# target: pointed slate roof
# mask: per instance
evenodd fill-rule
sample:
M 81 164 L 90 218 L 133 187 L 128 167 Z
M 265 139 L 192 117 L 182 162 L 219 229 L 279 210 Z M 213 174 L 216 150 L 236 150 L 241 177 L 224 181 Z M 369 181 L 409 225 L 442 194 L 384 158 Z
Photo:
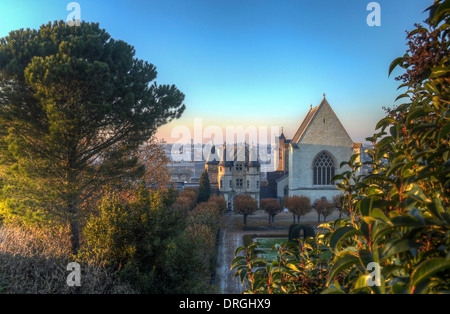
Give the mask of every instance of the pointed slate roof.
M 220 155 L 216 154 L 216 149 L 215 145 L 212 145 L 210 152 L 207 158 L 207 162 L 205 162 L 209 165 L 218 165 L 219 163 L 218 156 Z M 218 153 L 218 150 L 217 151 Z
M 257 154 L 256 149 L 253 145 L 252 147 L 250 147 L 248 159 L 246 167 L 260 167 L 260 163 L 259 163 Z
M 226 167 L 232 167 L 234 164 L 233 159 L 235 158 L 231 157 L 230 158 L 229 152 L 227 155 L 227 148 L 225 143 L 223 146 L 223 149 L 221 159 L 219 163 L 219 166 Z
M 311 107 L 304 119 L 297 130 L 292 139 L 292 142 L 296 143 L 299 141 L 306 130 L 308 126 L 317 112 L 319 108 L 323 103 L 325 101 L 322 101 L 322 103 L 314 108 Z M 326 102 L 325 98 L 324 99 Z
M 298 143 L 302 138 L 308 128 L 308 127 L 314 119 L 317 114 L 323 106 L 328 106 L 334 115 L 344 131 L 350 140 L 351 141 L 353 142 L 345 129 L 337 116 L 334 112 L 333 110 L 326 99 L 325 94 L 321 104 L 313 108 L 311 107 L 300 126 L 299 127 L 294 135 L 292 139 L 292 143 Z

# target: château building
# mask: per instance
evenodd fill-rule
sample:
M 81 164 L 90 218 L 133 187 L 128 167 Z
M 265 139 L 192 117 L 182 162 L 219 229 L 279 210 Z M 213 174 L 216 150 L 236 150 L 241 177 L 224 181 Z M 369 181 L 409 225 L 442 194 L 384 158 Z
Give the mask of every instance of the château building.
M 245 145 L 223 145 L 221 150 L 213 146 L 205 164 L 205 168 L 208 173 L 211 187 L 224 197 L 227 202 L 229 209 L 233 209 L 234 198 L 238 195 L 245 194 L 251 196 L 257 201 L 259 206 L 260 200 L 261 166 L 257 158 L 256 148 Z
M 274 171 L 265 173 L 266 180 L 262 182 L 261 166 L 258 160 L 256 148 L 245 145 L 239 147 L 235 145 L 231 147 L 224 145 L 221 150 L 213 146 L 205 164 L 212 188 L 219 194 L 224 196 L 230 209 L 232 209 L 234 197 L 240 194 L 250 195 L 260 203 L 260 198 L 276 198 L 280 200 L 286 196 L 307 196 L 313 201 L 325 196 L 329 201 L 341 192 L 331 180 L 335 174 L 349 170 L 348 166 L 340 167 L 342 162 L 349 161 L 352 155 L 361 151 L 361 143 L 354 143 L 326 99 L 325 96 L 319 105 L 310 109 L 293 136 L 289 140 L 283 132 L 279 137 L 277 146 L 274 150 L 275 167 Z

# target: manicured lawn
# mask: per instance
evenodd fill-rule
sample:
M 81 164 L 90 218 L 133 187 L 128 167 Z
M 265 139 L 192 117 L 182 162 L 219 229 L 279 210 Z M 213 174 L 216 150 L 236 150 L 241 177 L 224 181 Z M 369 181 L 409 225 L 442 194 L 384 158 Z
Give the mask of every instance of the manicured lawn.
M 259 243 L 259 248 L 265 252 L 260 255 L 269 262 L 276 260 L 277 255 L 277 251 L 273 250 L 270 250 L 277 244 L 282 244 L 287 242 L 289 238 L 256 238 L 252 241 Z
M 288 240 L 288 238 L 283 237 L 281 238 L 255 238 L 254 241 L 258 243 L 259 243 L 261 248 L 267 248 L 269 249 L 273 247 L 274 245 L 279 244 L 286 243 Z

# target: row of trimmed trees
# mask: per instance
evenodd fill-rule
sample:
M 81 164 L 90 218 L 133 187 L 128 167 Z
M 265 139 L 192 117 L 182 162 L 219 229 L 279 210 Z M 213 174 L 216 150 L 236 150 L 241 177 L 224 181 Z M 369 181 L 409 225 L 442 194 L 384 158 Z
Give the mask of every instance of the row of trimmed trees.
M 235 212 L 242 215 L 244 220 L 244 228 L 247 224 L 247 217 L 253 214 L 260 208 L 266 212 L 269 216 L 269 224 L 274 225 L 274 217 L 286 208 L 293 214 L 293 222 L 300 222 L 300 218 L 310 213 L 314 209 L 318 215 L 318 221 L 320 224 L 320 218 L 322 215 L 325 222 L 327 217 L 336 211 L 339 211 L 340 217 L 342 213 L 342 207 L 340 201 L 340 195 L 333 197 L 332 201 L 329 201 L 324 197 L 317 199 L 312 203 L 310 198 L 305 196 L 297 196 L 285 197 L 281 203 L 276 199 L 270 198 L 261 200 L 259 208 L 256 200 L 247 195 L 240 195 L 235 198 L 234 203 Z
M 342 208 L 340 200 L 341 196 L 336 194 L 330 201 L 324 197 L 317 199 L 312 203 L 310 198 L 305 196 L 298 196 L 286 197 L 283 199 L 283 203 L 284 207 L 288 209 L 293 215 L 293 221 L 295 224 L 295 219 L 297 216 L 297 222 L 300 222 L 300 218 L 310 213 L 314 209 L 318 215 L 318 223 L 320 223 L 320 217 L 323 216 L 323 221 L 326 222 L 327 217 L 334 213 L 335 211 L 339 211 L 339 215 L 342 216 Z

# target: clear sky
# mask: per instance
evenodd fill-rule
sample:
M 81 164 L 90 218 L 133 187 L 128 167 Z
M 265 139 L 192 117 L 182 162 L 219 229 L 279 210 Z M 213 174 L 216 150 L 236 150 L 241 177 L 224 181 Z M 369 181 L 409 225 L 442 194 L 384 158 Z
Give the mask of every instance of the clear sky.
M 157 83 L 174 84 L 186 95 L 185 103 L 187 108 L 182 118 L 160 128 L 158 135 L 170 143 L 178 140 L 170 138 L 172 129 L 179 124 L 192 128 L 194 118 L 201 118 L 203 127 L 212 126 L 275 126 L 284 127 L 284 134 L 291 138 L 312 104 L 317 107 L 323 97 L 323 93 L 354 141 L 361 142 L 373 134 L 375 123 L 384 116 L 383 106 L 393 107 L 399 83 L 393 78 L 401 72 L 396 72 L 388 79 L 388 68 L 392 60 L 406 52 L 406 30 L 412 30 L 414 23 L 421 22 L 426 18 L 425 10 L 434 0 L 379 0 L 381 11 L 381 26 L 369 27 L 366 22 L 370 0 L 153 0 L 104 1 L 78 0 L 81 8 L 81 20 L 98 23 L 115 39 L 121 39 L 135 47 L 137 57 L 153 63 L 158 69 Z M 65 20 L 70 12 L 65 9 L 70 0 L 0 0 L 0 37 L 6 36 L 11 30 L 22 28 L 37 28 L 48 21 Z

